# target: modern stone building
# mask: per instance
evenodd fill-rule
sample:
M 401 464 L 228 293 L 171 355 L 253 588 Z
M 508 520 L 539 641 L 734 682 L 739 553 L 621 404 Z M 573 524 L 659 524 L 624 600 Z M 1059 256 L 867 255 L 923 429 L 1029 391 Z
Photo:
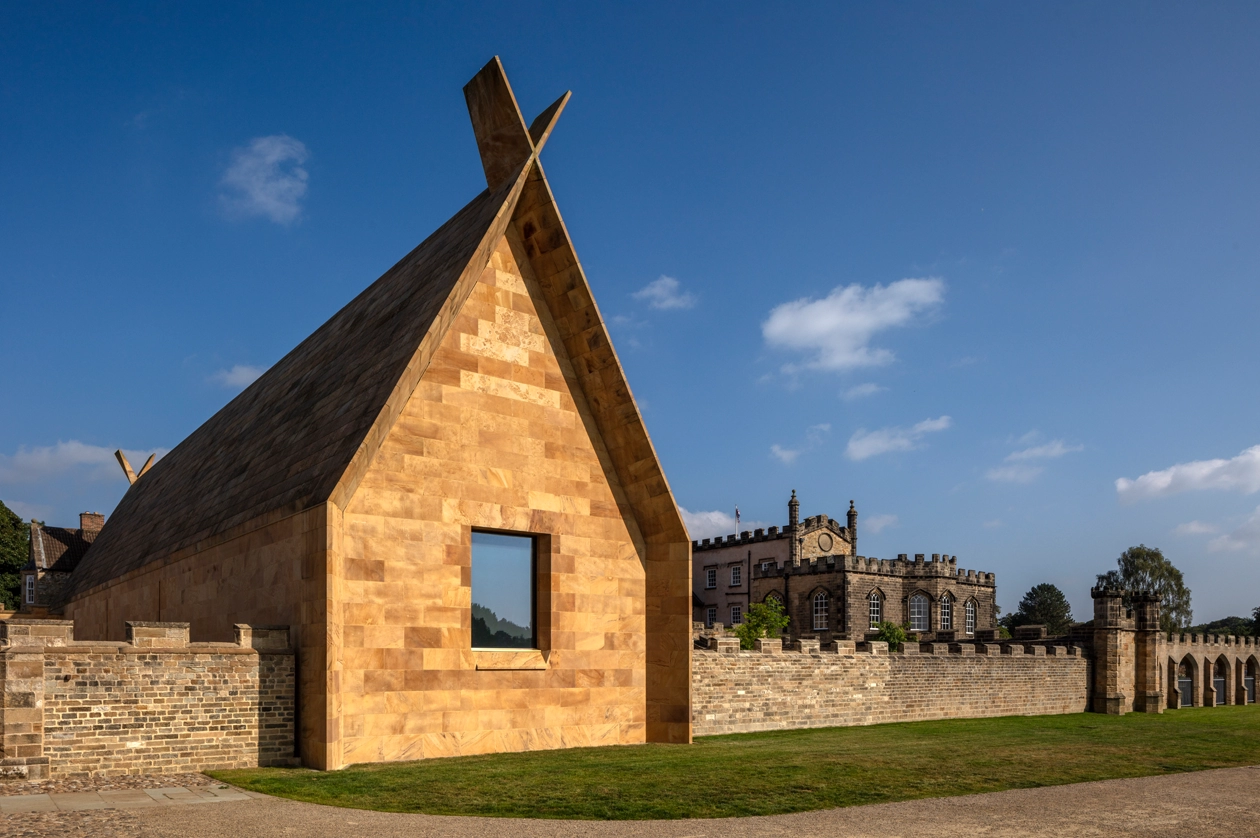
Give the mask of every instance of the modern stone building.
M 965 639 L 995 628 L 996 587 L 994 574 L 958 569 L 956 556 L 916 554 L 912 561 L 905 553 L 890 561 L 857 555 L 858 513 L 851 500 L 845 526 L 825 514 L 799 519 L 799 502 L 794 491 L 788 504 L 788 525 L 693 542 L 693 619 L 706 625 L 739 623 L 751 604 L 777 597 L 791 620 L 787 630 L 789 637 L 815 636 L 824 643 L 839 639 L 863 640 L 881 620 L 908 625 L 923 641 Z
M 235 624 L 290 626 L 297 649 L 299 749 L 304 765 L 330 769 L 351 763 L 584 745 L 690 741 L 690 544 L 680 515 L 537 157 L 569 97 L 567 93 L 526 126 L 497 57 L 464 88 L 488 188 L 132 484 L 72 578 L 61 605 L 79 640 L 124 640 L 128 621 L 186 621 L 193 641 L 229 641 Z

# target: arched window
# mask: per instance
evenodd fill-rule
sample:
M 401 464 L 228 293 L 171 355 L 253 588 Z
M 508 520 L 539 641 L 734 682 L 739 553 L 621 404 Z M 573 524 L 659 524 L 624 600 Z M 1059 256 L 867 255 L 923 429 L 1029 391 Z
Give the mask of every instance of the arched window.
M 909 600 L 910 626 L 911 631 L 924 632 L 929 631 L 929 600 L 927 596 L 917 592 Z
M 1188 659 L 1184 659 L 1178 666 L 1177 671 L 1177 685 L 1180 696 L 1180 707 L 1186 707 L 1193 706 L 1193 671 Z
M 1256 703 L 1257 661 L 1253 658 L 1247 662 L 1244 677 L 1244 687 L 1247 703 Z
M 1227 665 L 1225 659 L 1218 659 L 1213 669 L 1213 685 L 1215 696 L 1215 705 L 1226 705 L 1226 689 Z
M 826 630 L 828 626 L 828 594 L 824 591 L 819 591 L 813 598 L 813 630 L 817 631 Z
M 944 593 L 939 600 L 939 629 L 945 631 L 952 630 L 952 596 L 948 593 Z
M 976 627 L 976 604 L 974 600 L 968 600 L 965 604 L 965 631 L 968 636 L 974 635 Z
M 872 630 L 878 629 L 879 625 L 882 621 L 882 597 L 878 591 L 872 591 L 868 598 L 869 626 Z
M 772 591 L 767 594 L 763 601 L 768 604 L 772 603 L 778 605 L 781 610 L 783 607 L 783 600 L 781 596 L 778 592 Z

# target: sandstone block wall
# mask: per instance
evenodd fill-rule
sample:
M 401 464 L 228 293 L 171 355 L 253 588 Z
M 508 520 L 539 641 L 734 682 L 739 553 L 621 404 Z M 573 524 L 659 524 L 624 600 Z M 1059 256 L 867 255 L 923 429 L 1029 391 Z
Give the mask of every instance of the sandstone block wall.
M 807 643 L 805 652 L 725 652 L 696 650 L 693 654 L 693 731 L 698 735 L 940 719 L 1075 713 L 1087 710 L 1090 683 L 1089 661 L 1077 649 L 1064 647 L 1026 647 L 1022 645 L 948 644 L 927 644 L 914 652 L 886 654 L 886 644 L 868 644 L 877 652 L 857 651 L 852 644 L 839 643 L 840 651 L 820 652 Z
M 0 697 L 0 722 L 3 726 L 3 774 L 33 778 L 95 774 L 162 773 L 291 764 L 294 756 L 295 668 L 286 628 L 238 626 L 236 643 L 188 643 L 188 624 L 129 623 L 127 643 L 75 642 L 69 621 L 42 621 L 0 623 L 6 643 L 0 650 L 4 665 Z

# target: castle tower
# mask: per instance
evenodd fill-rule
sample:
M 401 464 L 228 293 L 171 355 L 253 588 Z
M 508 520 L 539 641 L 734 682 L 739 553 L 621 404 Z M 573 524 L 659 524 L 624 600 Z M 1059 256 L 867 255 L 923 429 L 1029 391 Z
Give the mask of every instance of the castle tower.
M 1136 664 L 1134 709 L 1139 712 L 1162 713 L 1165 705 L 1163 688 L 1159 676 L 1159 645 L 1161 637 L 1160 620 L 1160 598 L 1158 594 L 1148 591 L 1134 592 L 1132 597 L 1135 619 L 1135 652 Z
M 801 554 L 801 547 L 799 539 L 799 503 L 794 488 L 788 504 L 789 518 L 788 528 L 791 540 L 789 549 L 790 561 L 793 566 L 799 566 Z
M 847 515 L 847 524 L 850 536 L 851 550 L 851 555 L 855 556 L 858 555 L 857 541 L 858 521 L 858 514 L 853 500 L 851 500 L 849 509 Z
M 1133 707 L 1135 663 L 1135 640 L 1134 621 L 1123 605 L 1124 592 L 1117 589 L 1095 588 L 1090 591 L 1094 602 L 1093 663 L 1094 671 L 1091 706 L 1095 712 L 1122 716 Z

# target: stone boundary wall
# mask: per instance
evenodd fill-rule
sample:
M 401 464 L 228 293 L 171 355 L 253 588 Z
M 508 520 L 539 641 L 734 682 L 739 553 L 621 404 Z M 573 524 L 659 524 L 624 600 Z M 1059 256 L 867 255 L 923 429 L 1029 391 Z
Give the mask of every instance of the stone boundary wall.
M 1090 690 L 1090 662 L 1078 647 L 1026 646 L 1022 644 L 905 644 L 905 652 L 889 654 L 886 643 L 837 641 L 826 652 L 810 641 L 797 642 L 793 651 L 781 652 L 774 641 L 759 641 L 759 651 L 739 651 L 735 639 L 712 638 L 709 649 L 693 651 L 692 687 L 694 735 L 699 735 L 941 719 L 1077 713 L 1088 710 Z
M 237 625 L 235 643 L 189 643 L 188 623 L 127 623 L 127 642 L 74 642 L 72 621 L 13 618 L 0 624 L 0 776 L 34 779 L 69 776 L 183 772 L 297 763 L 294 758 L 295 658 L 290 648 L 288 628 Z

